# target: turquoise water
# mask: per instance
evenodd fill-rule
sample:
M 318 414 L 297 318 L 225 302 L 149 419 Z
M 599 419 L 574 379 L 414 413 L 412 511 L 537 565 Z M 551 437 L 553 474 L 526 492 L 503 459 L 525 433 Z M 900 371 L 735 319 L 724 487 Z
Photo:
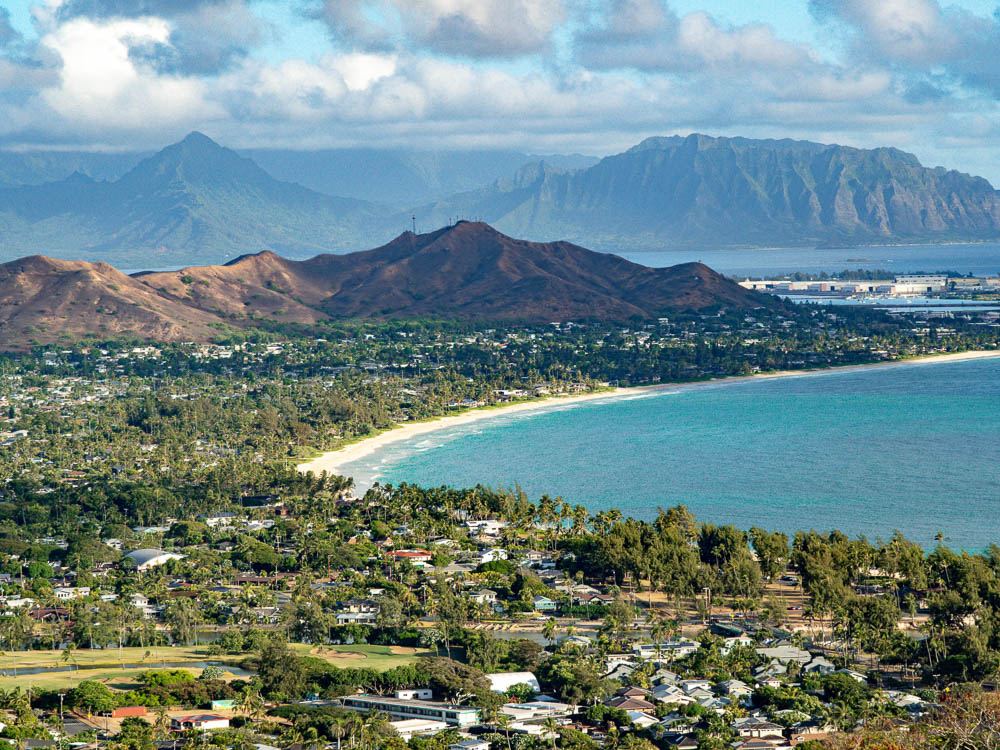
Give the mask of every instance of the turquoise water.
M 836 529 L 873 540 L 890 536 L 895 528 L 929 548 L 940 531 L 950 546 L 977 551 L 1000 538 L 1000 358 L 956 363 L 916 363 L 788 377 L 678 387 L 651 395 L 589 402 L 528 414 L 510 415 L 426 434 L 385 448 L 379 454 L 340 468 L 363 484 L 377 478 L 394 483 L 405 481 L 428 486 L 521 485 L 533 499 L 544 493 L 586 505 L 592 512 L 613 507 L 637 518 L 653 519 L 658 507 L 686 504 L 700 520 L 789 531 L 805 528 Z

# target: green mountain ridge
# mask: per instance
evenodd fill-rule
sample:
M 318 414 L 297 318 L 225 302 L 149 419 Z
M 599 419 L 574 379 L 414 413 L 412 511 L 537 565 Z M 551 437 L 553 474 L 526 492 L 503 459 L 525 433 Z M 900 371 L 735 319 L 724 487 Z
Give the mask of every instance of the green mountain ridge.
M 950 170 L 923 167 L 915 156 L 893 148 L 861 149 L 790 140 L 757 140 L 694 135 L 686 137 L 650 138 L 623 153 L 607 157 L 591 168 L 566 172 L 539 164 L 534 170 L 521 170 L 517 178 L 421 207 L 417 213 L 434 222 L 447 215 L 477 215 L 506 232 L 540 241 L 562 238 L 574 241 L 586 237 L 594 248 L 659 249 L 665 247 L 780 246 L 986 240 L 1000 237 L 1000 197 L 987 180 Z
M 860 149 L 801 141 L 692 136 L 654 137 L 588 167 L 585 156 L 529 163 L 484 186 L 432 201 L 425 196 L 487 176 L 518 159 L 515 152 L 465 159 L 458 155 L 371 152 L 324 152 L 308 170 L 309 157 L 270 154 L 283 174 L 335 189 L 343 177 L 343 188 L 370 195 L 387 185 L 378 204 L 354 196 L 338 197 L 274 177 L 256 162 L 195 132 L 181 141 L 143 159 L 115 179 L 93 179 L 95 163 L 79 164 L 81 169 L 57 181 L 0 188 L 0 260 L 35 253 L 148 268 L 217 263 L 245 254 L 271 250 L 291 258 L 348 252 L 387 242 L 416 221 L 420 227 L 447 225 L 458 219 L 480 219 L 509 235 L 537 242 L 565 240 L 610 252 L 679 248 L 844 246 L 876 244 L 986 241 L 1000 239 L 1000 197 L 987 180 L 943 168 L 924 168 L 915 156 L 893 148 Z M 413 192 L 414 200 L 405 212 L 397 199 Z

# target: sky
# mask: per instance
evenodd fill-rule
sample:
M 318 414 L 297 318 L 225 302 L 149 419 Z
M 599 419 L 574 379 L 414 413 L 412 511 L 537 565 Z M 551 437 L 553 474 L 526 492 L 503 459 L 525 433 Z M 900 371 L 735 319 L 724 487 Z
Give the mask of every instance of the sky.
M 366 146 L 442 149 L 513 148 L 533 153 L 614 154 L 649 136 L 692 133 L 804 139 L 862 147 L 894 146 L 914 153 L 924 162 L 982 175 L 1000 186 L 1000 10 L 988 0 L 549 0 L 0 0 L 0 149 L 144 150 L 162 147 L 197 129 L 229 147 L 312 148 Z

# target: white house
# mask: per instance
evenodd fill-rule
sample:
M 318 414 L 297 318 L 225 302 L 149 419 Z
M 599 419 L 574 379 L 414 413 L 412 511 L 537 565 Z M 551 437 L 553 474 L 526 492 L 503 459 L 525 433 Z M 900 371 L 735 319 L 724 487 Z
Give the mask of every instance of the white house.
M 189 729 L 207 730 L 214 729 L 224 729 L 229 727 L 229 718 L 216 714 L 197 714 L 195 715 L 173 717 L 171 721 L 171 729 L 175 731 L 181 731 Z
M 478 603 L 491 605 L 497 603 L 497 596 L 496 592 L 485 588 L 473 592 L 468 596 L 471 600 Z
M 82 587 L 62 587 L 54 589 L 54 594 L 55 598 L 61 601 L 67 601 L 80 598 L 84 598 L 90 595 L 91 591 L 90 587 L 80 586 Z
M 508 560 L 508 554 L 506 550 L 501 548 L 490 548 L 479 552 L 478 559 L 479 564 L 483 564 L 499 560 Z

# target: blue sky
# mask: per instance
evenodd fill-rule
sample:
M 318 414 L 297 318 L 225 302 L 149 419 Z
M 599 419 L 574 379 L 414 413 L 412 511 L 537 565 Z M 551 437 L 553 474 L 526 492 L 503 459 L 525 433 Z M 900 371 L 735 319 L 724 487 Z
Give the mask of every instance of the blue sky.
M 892 145 L 914 152 L 927 164 L 943 165 L 982 175 L 999 184 L 1000 20 L 991 0 L 753 0 L 141 0 L 3 0 L 0 13 L 0 147 L 136 150 L 160 147 L 197 128 L 229 146 L 307 147 L 374 145 L 426 148 L 517 148 L 533 152 L 615 153 L 650 135 L 698 132 L 755 137 L 790 137 L 866 147 Z

